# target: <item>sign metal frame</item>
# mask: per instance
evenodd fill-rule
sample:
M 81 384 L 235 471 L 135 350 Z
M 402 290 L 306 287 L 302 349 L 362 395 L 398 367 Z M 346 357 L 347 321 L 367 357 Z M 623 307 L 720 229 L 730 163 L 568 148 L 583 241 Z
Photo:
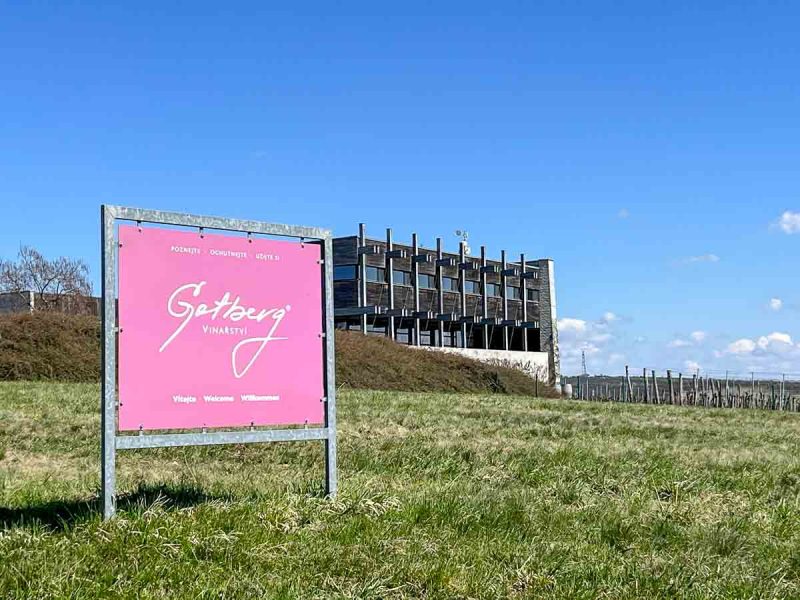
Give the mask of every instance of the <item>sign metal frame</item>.
M 268 442 L 323 440 L 325 444 L 325 494 L 334 497 L 338 489 L 337 468 L 335 359 L 334 341 L 333 266 L 332 233 L 327 229 L 179 213 L 109 205 L 101 205 L 102 315 L 101 466 L 103 519 L 113 518 L 116 511 L 115 493 L 116 483 L 116 450 Z M 117 413 L 118 407 L 116 349 L 118 329 L 116 313 L 118 244 L 115 232 L 117 221 L 132 221 L 139 224 L 143 223 L 295 238 L 311 242 L 320 242 L 322 249 L 322 306 L 324 345 L 324 419 L 322 427 L 313 428 L 245 430 L 159 434 L 117 435 Z

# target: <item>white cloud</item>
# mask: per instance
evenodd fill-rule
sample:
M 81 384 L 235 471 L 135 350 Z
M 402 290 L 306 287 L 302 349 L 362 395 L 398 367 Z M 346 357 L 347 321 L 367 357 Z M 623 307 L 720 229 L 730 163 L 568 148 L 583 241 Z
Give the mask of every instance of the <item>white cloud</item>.
M 707 336 L 706 332 L 700 330 L 692 332 L 689 336 L 689 340 L 682 338 L 677 338 L 668 343 L 668 347 L 674 349 L 691 347 L 696 345 L 700 345 L 706 340 Z
M 688 264 L 701 263 L 718 263 L 721 259 L 718 255 L 710 253 L 710 254 L 699 255 L 686 258 L 683 262 Z
M 685 340 L 679 338 L 679 339 L 672 340 L 668 345 L 669 348 L 682 348 L 691 346 L 691 343 Z
M 586 353 L 589 371 L 599 373 L 605 370 L 617 370 L 624 357 L 616 346 L 617 338 L 613 327 L 622 320 L 614 313 L 609 310 L 598 319 L 592 321 L 574 318 L 561 318 L 558 323 L 562 364 L 562 370 L 566 373 L 577 373 L 582 371 L 581 358 L 582 354 Z
M 579 333 L 587 331 L 587 322 L 583 320 L 570 318 L 565 318 L 558 321 L 558 327 L 561 335 L 567 334 L 571 332 L 575 332 Z
M 687 371 L 693 372 L 697 372 L 702 370 L 700 363 L 692 360 L 687 360 L 684 362 L 684 366 Z
M 778 220 L 777 225 L 783 232 L 789 235 L 800 233 L 800 212 L 785 211 Z
M 618 218 L 622 219 L 626 219 L 630 217 L 630 213 L 628 209 L 624 208 L 618 212 Z
M 778 312 L 778 311 L 782 310 L 783 306 L 783 301 L 779 298 L 772 298 L 769 302 L 769 308 L 774 311 Z
M 695 331 L 690 334 L 691 339 L 697 344 L 701 344 L 705 341 L 707 337 L 707 333 L 703 331 Z
M 731 354 L 749 354 L 755 351 L 757 344 L 752 340 L 745 338 L 743 338 L 732 343 L 728 345 L 727 352 Z
M 784 346 L 794 347 L 793 341 L 791 336 L 787 333 L 775 332 L 765 336 L 760 337 L 757 343 L 758 347 L 764 350 L 774 349 L 781 350 L 785 350 Z

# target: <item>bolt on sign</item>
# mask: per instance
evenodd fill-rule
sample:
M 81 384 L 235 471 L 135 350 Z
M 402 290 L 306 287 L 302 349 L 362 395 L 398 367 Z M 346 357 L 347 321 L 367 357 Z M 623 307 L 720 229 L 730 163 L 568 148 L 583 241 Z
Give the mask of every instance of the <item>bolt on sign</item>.
M 101 207 L 103 243 L 103 506 L 106 519 L 114 515 L 115 450 L 252 442 L 324 440 L 326 449 L 326 491 L 336 493 L 336 452 L 332 266 L 332 237 L 328 230 L 110 206 Z

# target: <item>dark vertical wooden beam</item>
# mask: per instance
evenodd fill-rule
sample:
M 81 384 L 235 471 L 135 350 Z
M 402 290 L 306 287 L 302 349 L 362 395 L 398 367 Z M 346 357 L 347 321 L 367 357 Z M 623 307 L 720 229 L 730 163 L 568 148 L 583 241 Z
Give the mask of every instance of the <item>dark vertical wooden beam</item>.
M 489 317 L 488 312 L 487 277 L 485 270 L 486 265 L 486 247 L 481 245 L 481 269 L 480 276 L 482 299 L 482 316 L 484 319 Z M 489 349 L 489 335 L 490 329 L 489 325 L 483 325 L 483 345 L 484 349 Z
M 506 272 L 507 268 L 506 251 L 502 249 L 501 254 L 501 288 L 503 311 L 503 321 L 507 321 L 509 317 L 508 312 L 507 281 L 507 277 Z M 509 342 L 508 327 L 504 325 L 502 329 L 503 337 L 503 347 L 507 352 L 509 349 Z
M 360 251 L 366 244 L 366 232 L 364 223 L 359 223 L 359 233 L 357 253 L 358 263 L 358 307 L 365 307 L 367 303 L 367 265 L 366 256 Z M 363 314 L 360 318 L 361 330 L 363 334 L 367 334 L 367 315 Z
M 414 310 L 417 314 L 420 310 L 419 274 L 419 265 L 417 257 L 419 251 L 418 238 L 417 233 L 412 233 L 412 256 L 411 261 L 413 293 L 414 295 Z M 417 346 L 420 346 L 420 330 L 421 320 L 415 317 L 414 322 L 413 344 Z
M 393 341 L 396 337 L 395 326 L 395 316 L 391 313 L 395 308 L 394 285 L 393 262 L 392 251 L 393 253 L 393 240 L 391 228 L 387 228 L 386 237 L 386 245 L 387 247 L 385 263 L 387 272 L 388 286 L 388 295 L 390 315 L 388 318 L 388 329 L 387 334 Z
M 438 237 L 437 240 L 437 256 L 436 277 L 437 293 L 438 313 L 444 313 L 443 267 L 439 263 L 443 258 L 442 238 Z M 437 346 L 442 347 L 443 345 L 443 340 L 445 324 L 443 321 L 439 320 L 438 325 L 438 331 L 439 337 Z
M 465 283 L 466 279 L 466 271 L 461 265 L 466 262 L 466 242 L 461 240 L 459 252 L 460 257 L 459 276 L 460 289 L 461 311 L 461 317 L 465 317 L 467 312 L 466 307 L 466 287 Z M 462 347 L 467 348 L 467 323 L 461 323 Z
M 527 290 L 526 281 L 524 277 L 526 270 L 526 262 L 525 255 L 524 253 L 520 255 L 520 283 L 522 295 L 522 307 L 523 311 L 522 315 L 523 327 L 522 331 L 523 335 L 523 351 L 528 352 L 528 331 L 526 327 L 528 319 L 527 308 Z

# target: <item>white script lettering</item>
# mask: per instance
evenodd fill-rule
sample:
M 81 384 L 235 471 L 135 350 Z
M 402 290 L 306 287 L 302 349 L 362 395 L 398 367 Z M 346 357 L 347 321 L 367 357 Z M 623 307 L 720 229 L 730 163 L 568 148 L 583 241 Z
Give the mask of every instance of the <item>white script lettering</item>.
M 196 304 L 186 299 L 199 297 L 206 280 L 196 283 L 188 283 L 177 288 L 169 297 L 167 307 L 169 315 L 182 320 L 175 330 L 160 347 L 159 352 L 163 352 L 186 327 L 192 319 L 207 316 L 213 321 L 219 319 L 235 322 L 246 320 L 260 323 L 270 316 L 272 323 L 266 336 L 244 339 L 234 346 L 231 357 L 234 376 L 239 379 L 246 374 L 263 351 L 269 342 L 288 339 L 284 337 L 276 337 L 275 334 L 283 319 L 291 307 L 263 309 L 241 306 L 239 295 L 232 299 L 230 292 L 225 292 L 222 297 L 211 304 L 201 303 Z M 257 344 L 255 352 L 243 368 L 239 368 L 237 360 L 240 349 L 251 344 Z

